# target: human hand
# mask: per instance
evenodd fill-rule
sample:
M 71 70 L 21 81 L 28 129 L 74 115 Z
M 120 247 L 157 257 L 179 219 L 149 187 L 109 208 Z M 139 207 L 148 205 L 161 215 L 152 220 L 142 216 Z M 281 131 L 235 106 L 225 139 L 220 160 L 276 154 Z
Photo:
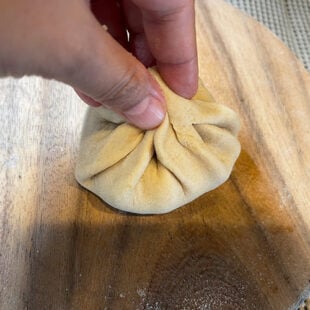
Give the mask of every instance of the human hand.
M 188 99 L 196 93 L 198 76 L 194 21 L 194 0 L 125 0 L 121 1 L 111 0 L 74 0 L 29 1 L 25 0 L 1 0 L 0 5 L 0 76 L 12 75 L 16 77 L 35 74 L 59 80 L 74 87 L 84 101 L 95 106 L 103 105 L 122 115 L 130 122 L 143 129 L 150 129 L 160 124 L 165 115 L 165 100 L 157 83 L 143 66 L 155 64 L 163 78 L 172 90 Z M 104 30 L 100 24 L 107 24 L 108 32 Z M 127 43 L 126 27 L 130 34 L 130 39 Z M 138 58 L 132 57 L 132 53 Z

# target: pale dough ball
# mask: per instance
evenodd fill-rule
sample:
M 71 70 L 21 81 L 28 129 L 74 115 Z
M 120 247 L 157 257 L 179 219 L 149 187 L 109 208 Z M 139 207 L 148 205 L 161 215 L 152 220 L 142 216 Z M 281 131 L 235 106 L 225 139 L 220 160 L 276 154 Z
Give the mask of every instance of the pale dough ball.
M 190 101 L 177 95 L 169 89 L 154 69 L 149 69 L 160 84 L 167 100 L 167 114 L 162 124 L 154 130 L 144 131 L 126 123 L 114 113 L 104 108 L 89 108 L 85 121 L 81 140 L 80 151 L 76 169 L 76 178 L 81 185 L 96 194 L 113 207 L 125 211 L 144 214 L 156 214 L 169 212 L 189 202 L 222 184 L 229 176 L 233 166 L 240 152 L 240 145 L 236 137 L 239 129 L 239 120 L 235 113 L 226 106 L 216 103 L 201 83 L 197 93 Z

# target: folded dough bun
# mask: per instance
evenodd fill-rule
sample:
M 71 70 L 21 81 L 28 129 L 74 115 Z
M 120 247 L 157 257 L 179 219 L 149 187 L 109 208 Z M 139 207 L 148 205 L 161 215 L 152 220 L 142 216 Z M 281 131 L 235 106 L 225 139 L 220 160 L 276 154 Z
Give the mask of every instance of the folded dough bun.
M 189 202 L 222 184 L 229 176 L 233 166 L 240 152 L 240 145 L 236 137 L 239 127 L 239 122 L 235 113 L 226 106 L 216 103 L 204 86 L 200 85 L 197 94 L 190 100 L 185 99 L 172 92 L 154 69 L 149 69 L 159 83 L 164 93 L 167 103 L 167 114 L 162 124 L 157 129 L 144 131 L 124 122 L 121 118 L 111 111 L 104 108 L 89 108 L 84 125 L 76 171 L 76 178 L 81 185 L 96 194 L 113 207 L 124 211 L 145 214 L 157 214 L 169 212 Z

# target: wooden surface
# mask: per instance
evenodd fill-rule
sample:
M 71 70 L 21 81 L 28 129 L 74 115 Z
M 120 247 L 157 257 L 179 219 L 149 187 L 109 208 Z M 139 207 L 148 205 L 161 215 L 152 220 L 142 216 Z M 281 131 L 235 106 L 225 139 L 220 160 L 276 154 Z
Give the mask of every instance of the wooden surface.
M 310 273 L 310 92 L 310 76 L 286 47 L 264 28 L 220 0 L 197 1 L 197 21 L 200 58 L 200 75 L 216 99 L 232 107 L 241 116 L 242 126 L 240 138 L 243 149 L 231 177 L 224 185 L 171 214 L 159 216 L 135 216 L 116 212 L 93 195 L 78 186 L 73 175 L 80 131 L 85 108 L 71 89 L 58 83 L 37 78 L 25 78 L 21 80 L 5 79 L 0 80 L 0 221 L 0 309 L 273 309 L 289 309 L 309 287 Z

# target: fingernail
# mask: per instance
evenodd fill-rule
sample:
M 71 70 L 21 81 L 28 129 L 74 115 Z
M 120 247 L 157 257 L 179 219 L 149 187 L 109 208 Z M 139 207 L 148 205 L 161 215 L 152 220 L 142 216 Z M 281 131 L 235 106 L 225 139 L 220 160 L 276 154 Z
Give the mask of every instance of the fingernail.
M 166 112 L 164 107 L 161 101 L 156 98 L 152 96 L 148 96 L 138 104 L 129 110 L 123 113 L 123 114 L 128 121 L 134 125 L 142 129 L 152 129 L 158 126 L 163 120 L 165 116 Z

